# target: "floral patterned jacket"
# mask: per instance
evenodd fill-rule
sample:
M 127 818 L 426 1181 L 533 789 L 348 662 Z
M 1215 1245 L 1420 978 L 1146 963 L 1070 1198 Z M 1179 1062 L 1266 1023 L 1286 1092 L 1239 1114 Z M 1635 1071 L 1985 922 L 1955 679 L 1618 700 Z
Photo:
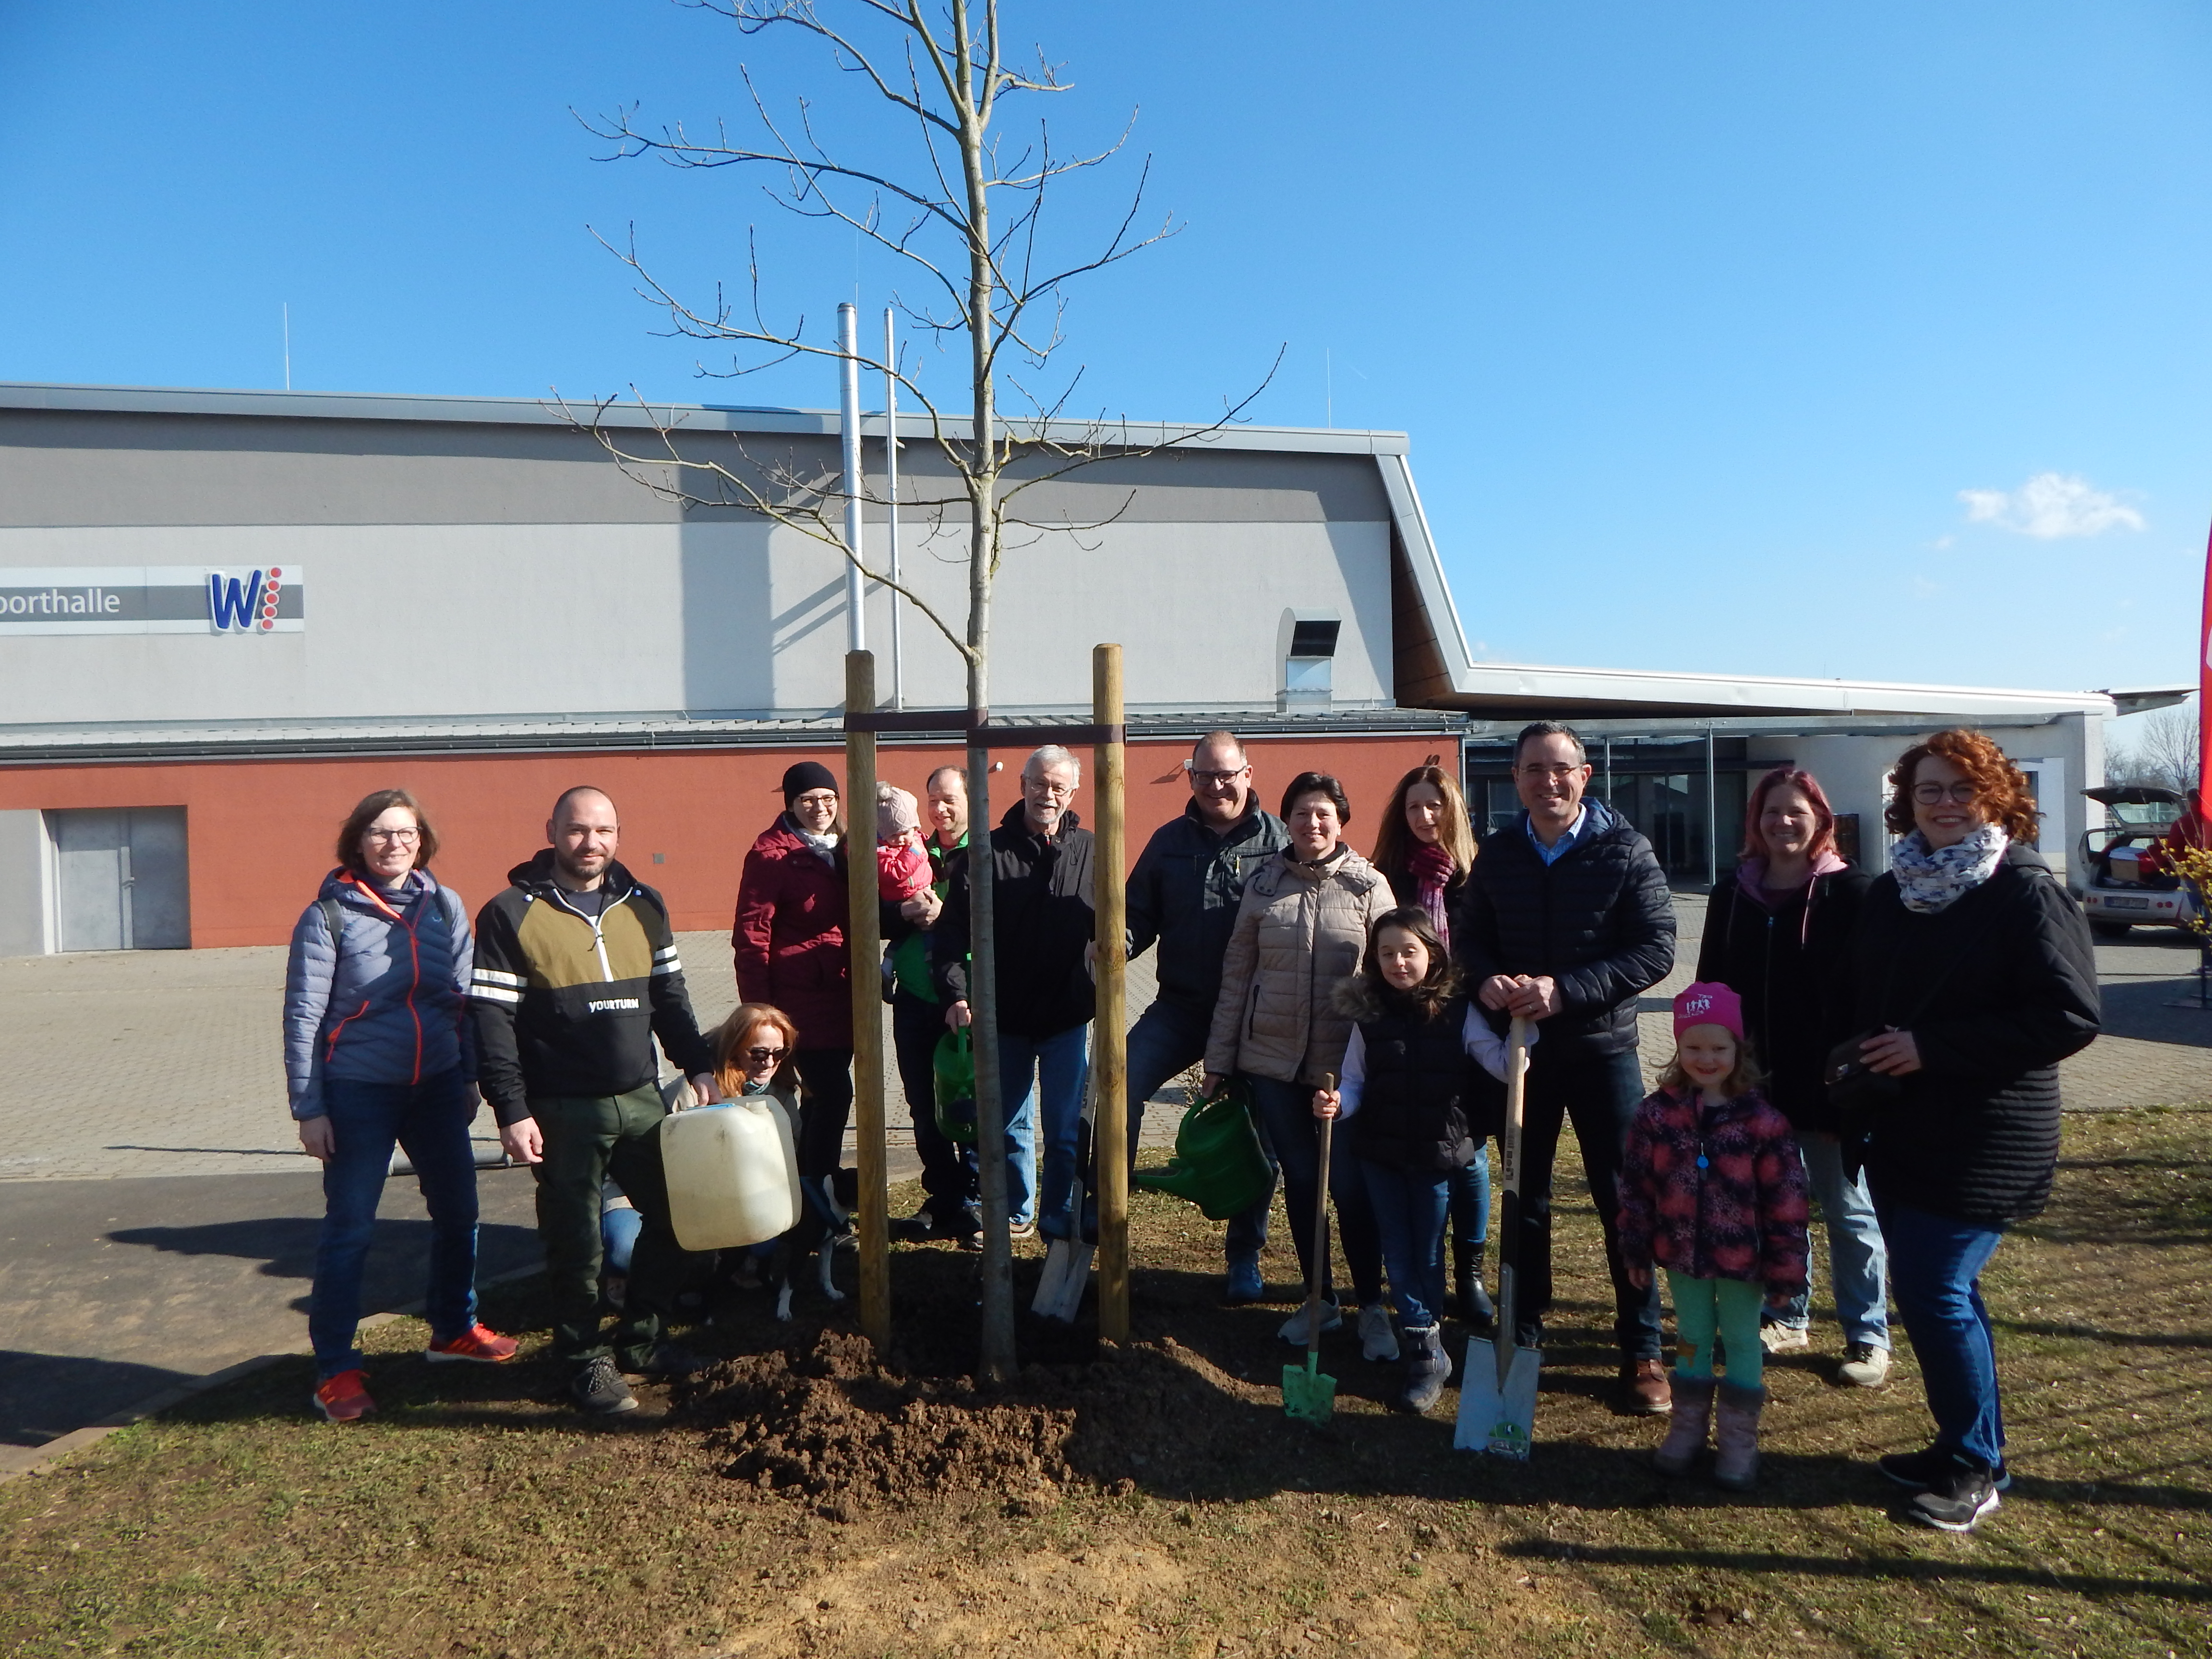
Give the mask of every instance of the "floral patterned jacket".
M 1618 1177 L 1620 1247 L 1624 1263 L 1651 1263 L 1692 1278 L 1734 1279 L 1764 1285 L 1770 1296 L 1796 1293 L 1807 1286 L 1808 1196 L 1802 1158 L 1787 1119 L 1755 1091 L 1711 1104 L 1698 1091 L 1680 1096 L 1662 1088 L 1642 1102 L 1628 1131 L 1622 1167 Z

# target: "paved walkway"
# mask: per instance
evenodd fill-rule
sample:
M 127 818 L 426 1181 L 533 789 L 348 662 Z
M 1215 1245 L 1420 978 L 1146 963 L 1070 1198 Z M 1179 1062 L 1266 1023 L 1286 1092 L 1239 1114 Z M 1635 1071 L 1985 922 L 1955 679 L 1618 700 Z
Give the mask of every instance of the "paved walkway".
M 5 1446 L 32 1447 L 174 1384 L 259 1353 L 302 1350 L 320 1182 L 291 1134 L 278 1058 L 283 951 L 250 949 L 0 959 L 0 1237 L 12 1293 L 0 1307 L 0 1469 L 10 1460 Z M 2109 1031 L 2063 1069 L 2069 1105 L 2091 1109 L 2212 1100 L 2212 1016 L 2164 1006 L 2188 993 L 2196 953 L 2187 940 L 2152 935 L 2099 950 Z M 421 1296 L 425 1225 L 411 1181 L 389 1187 L 369 1283 L 368 1309 L 397 1308 Z M 486 1273 L 530 1266 L 536 1259 L 532 1182 L 522 1170 L 490 1170 L 481 1177 Z M 737 1001 L 726 938 L 690 933 L 680 941 L 702 1024 L 716 1023 Z M 1644 1054 L 1653 1069 L 1670 1049 L 1667 999 L 1689 980 L 1703 899 L 1683 898 L 1683 966 L 1643 1002 Z M 917 1172 L 895 1074 L 887 1106 L 894 1180 Z M 1168 1103 L 1146 1115 L 1146 1143 L 1171 1145 L 1178 1112 Z M 1129 1006 L 1141 1010 L 1153 994 L 1148 958 L 1130 970 Z M 487 1156 L 496 1154 L 488 1121 L 478 1128 Z

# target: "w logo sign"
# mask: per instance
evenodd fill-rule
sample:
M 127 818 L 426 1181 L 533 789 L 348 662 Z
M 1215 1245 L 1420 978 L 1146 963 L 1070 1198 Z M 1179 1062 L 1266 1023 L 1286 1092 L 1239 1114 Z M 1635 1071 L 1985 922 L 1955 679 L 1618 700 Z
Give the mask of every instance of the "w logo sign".
M 243 576 L 219 571 L 208 574 L 209 616 L 214 632 L 246 634 L 271 632 L 276 629 L 283 575 L 282 567 L 251 570 Z

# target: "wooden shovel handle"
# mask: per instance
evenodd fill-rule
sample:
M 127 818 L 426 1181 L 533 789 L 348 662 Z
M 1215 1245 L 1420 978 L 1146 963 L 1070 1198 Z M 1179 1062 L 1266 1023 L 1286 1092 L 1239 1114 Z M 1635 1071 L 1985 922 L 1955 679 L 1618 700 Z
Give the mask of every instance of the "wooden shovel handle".
M 1328 1261 L 1328 1206 L 1329 1170 L 1334 1118 L 1331 1116 L 1320 1120 L 1319 1158 L 1314 1226 L 1314 1246 L 1307 1303 L 1308 1352 L 1310 1362 L 1317 1359 L 1320 1329 L 1319 1315 L 1320 1289 Z M 1337 1085 L 1334 1073 L 1323 1073 L 1322 1091 L 1333 1091 Z

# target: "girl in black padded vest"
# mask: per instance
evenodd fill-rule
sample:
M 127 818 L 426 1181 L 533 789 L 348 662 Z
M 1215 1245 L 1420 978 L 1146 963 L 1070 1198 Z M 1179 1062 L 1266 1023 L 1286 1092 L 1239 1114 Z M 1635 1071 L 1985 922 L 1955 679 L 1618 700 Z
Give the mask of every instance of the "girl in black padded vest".
M 1498 1121 L 1505 1045 L 1459 988 L 1457 970 L 1425 910 L 1411 906 L 1388 910 L 1373 923 L 1360 973 L 1346 988 L 1346 1011 L 1358 1021 L 1346 1052 L 1340 1086 L 1314 1095 L 1316 1116 L 1337 1119 L 1347 1130 L 1340 1148 L 1352 1155 L 1372 1201 L 1403 1340 L 1404 1382 L 1395 1404 L 1408 1412 L 1425 1412 L 1436 1402 L 1450 1372 L 1438 1324 L 1446 1303 L 1443 1248 L 1452 1172 L 1468 1165 Z

